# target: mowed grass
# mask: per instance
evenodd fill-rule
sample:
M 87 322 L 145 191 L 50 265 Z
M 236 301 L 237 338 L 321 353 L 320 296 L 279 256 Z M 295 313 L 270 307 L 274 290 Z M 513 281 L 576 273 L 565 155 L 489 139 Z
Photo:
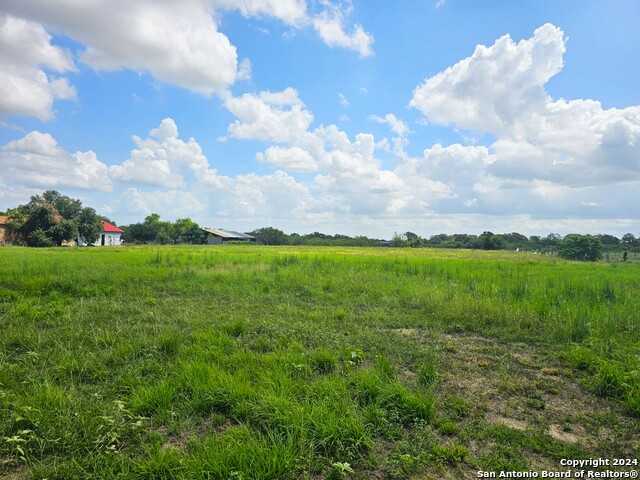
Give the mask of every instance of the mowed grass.
M 637 454 L 640 404 L 640 264 L 576 263 L 523 253 L 393 249 L 234 246 L 204 247 L 132 247 L 113 249 L 0 249 L 0 477 L 63 479 L 142 479 L 447 478 L 461 478 L 479 469 L 524 468 L 557 464 L 558 459 L 603 455 Z

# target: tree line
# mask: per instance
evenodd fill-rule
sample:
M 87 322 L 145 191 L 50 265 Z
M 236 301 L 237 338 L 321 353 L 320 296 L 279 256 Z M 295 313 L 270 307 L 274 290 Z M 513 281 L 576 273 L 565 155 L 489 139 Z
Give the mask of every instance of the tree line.
M 437 234 L 425 239 L 414 232 L 396 233 L 390 241 L 382 240 L 363 236 L 351 237 L 343 235 L 325 235 L 318 232 L 302 235 L 296 233 L 288 234 L 271 226 L 249 232 L 256 237 L 258 243 L 269 245 L 323 245 L 346 246 L 379 246 L 419 248 L 423 247 L 440 248 L 498 250 L 515 250 L 557 254 L 567 259 L 594 261 L 602 258 L 605 252 L 622 252 L 625 261 L 629 251 L 640 252 L 640 239 L 629 233 L 619 238 L 610 234 L 594 235 L 571 234 L 564 236 L 552 233 L 546 236 L 527 236 L 516 232 L 500 234 L 486 231 L 479 235 L 467 234 Z
M 623 261 L 627 260 L 628 252 L 640 252 L 640 237 L 636 238 L 633 234 L 628 233 L 619 238 L 613 235 L 607 234 L 590 235 L 570 234 L 563 236 L 553 233 L 546 236 L 533 235 L 528 237 L 517 232 L 498 234 L 486 231 L 479 235 L 465 234 L 442 234 L 434 235 L 427 239 L 410 232 L 401 235 L 395 234 L 392 241 L 393 246 L 478 249 L 491 250 L 514 250 L 556 254 L 566 259 L 593 261 L 601 259 L 603 255 L 612 252 L 621 252 Z
M 609 234 L 585 235 L 571 234 L 564 236 L 554 233 L 544 236 L 532 235 L 528 237 L 517 232 L 498 234 L 486 231 L 479 235 L 467 234 L 438 234 L 427 238 L 423 238 L 412 232 L 407 232 L 403 234 L 395 234 L 392 241 L 394 246 L 401 246 L 418 247 L 423 246 L 447 248 L 458 248 L 496 250 L 502 249 L 517 250 L 533 250 L 541 252 L 558 251 L 566 238 L 585 237 L 594 239 L 600 242 L 604 250 L 625 250 L 640 251 L 640 237 L 636 238 L 633 234 L 628 233 L 619 238 Z
M 627 252 L 640 252 L 640 238 L 628 233 L 619 238 L 611 234 L 591 235 L 570 234 L 565 236 L 553 233 L 546 236 L 528 236 L 515 232 L 498 234 L 486 231 L 479 235 L 467 234 L 437 234 L 426 238 L 410 231 L 400 234 L 394 234 L 390 241 L 364 236 L 331 235 L 315 232 L 308 234 L 288 233 L 273 227 L 263 227 L 248 233 L 254 236 L 258 244 L 271 245 L 357 246 L 371 246 L 452 248 L 532 251 L 557 254 L 565 258 L 580 260 L 597 260 L 609 252 L 621 252 L 623 260 L 627 260 Z M 79 238 L 89 244 L 95 242 L 102 231 L 102 220 L 114 222 L 103 216 L 98 215 L 94 209 L 83 206 L 80 200 L 71 198 L 52 190 L 31 197 L 29 202 L 7 211 L 9 232 L 15 243 L 36 247 L 59 246 Z M 130 244 L 205 244 L 208 236 L 196 222 L 189 218 L 181 218 L 173 222 L 163 221 L 158 214 L 154 213 L 145 217 L 144 222 L 121 226 L 124 232 L 123 241 Z
M 338 234 L 331 235 L 315 232 L 308 234 L 302 234 L 294 233 L 288 234 L 281 230 L 271 227 L 263 227 L 248 233 L 256 238 L 257 243 L 267 245 L 311 245 L 320 246 L 324 245 L 343 246 L 379 246 L 383 244 L 384 240 L 359 236 L 352 237 Z

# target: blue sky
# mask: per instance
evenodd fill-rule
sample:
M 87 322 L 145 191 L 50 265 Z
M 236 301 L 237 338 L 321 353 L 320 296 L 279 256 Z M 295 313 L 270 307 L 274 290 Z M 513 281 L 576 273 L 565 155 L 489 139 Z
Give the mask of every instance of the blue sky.
M 0 59 L 7 68 L 0 78 L 0 200 L 0 209 L 10 207 L 49 187 L 80 198 L 121 224 L 140 220 L 152 210 L 167 218 L 189 216 L 204 224 L 248 230 L 268 224 L 288 230 L 391 236 L 393 232 L 411 230 L 426 235 L 442 232 L 520 231 L 524 233 L 587 232 L 640 233 L 640 220 L 637 209 L 640 166 L 640 94 L 638 75 L 640 3 L 634 1 L 594 2 L 576 1 L 481 2 L 456 0 L 411 2 L 300 0 L 189 0 L 180 7 L 162 2 L 97 2 L 82 10 L 72 1 L 7 0 L 0 8 Z

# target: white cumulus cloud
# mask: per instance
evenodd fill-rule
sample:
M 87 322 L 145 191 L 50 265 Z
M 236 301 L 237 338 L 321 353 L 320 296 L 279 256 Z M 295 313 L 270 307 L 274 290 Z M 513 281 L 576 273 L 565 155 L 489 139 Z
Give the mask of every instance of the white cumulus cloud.
M 89 189 L 101 191 L 110 191 L 112 187 L 107 166 L 96 158 L 96 154 L 92 151 L 69 153 L 59 146 L 56 140 L 50 134 L 33 131 L 20 139 L 9 142 L 0 149 L 0 184 L 38 188 L 66 188 Z
M 83 61 L 98 70 L 109 70 L 128 69 L 151 74 L 157 79 L 208 95 L 223 91 L 233 84 L 237 73 L 237 58 L 236 49 L 225 35 L 219 31 L 211 8 L 206 2 L 197 0 L 182 2 L 160 2 L 145 0 L 131 2 L 123 0 L 94 0 L 90 2 L 78 2 L 70 0 L 55 2 L 39 0 L 5 0 L 2 7 L 15 14 L 43 24 L 48 28 L 62 33 L 82 43 L 86 47 L 81 56 Z
M 149 74 L 160 81 L 175 85 L 206 95 L 218 94 L 224 96 L 236 81 L 251 78 L 251 64 L 248 58 L 239 63 L 236 48 L 225 34 L 218 30 L 219 14 L 225 10 L 235 10 L 248 17 L 273 17 L 296 29 L 313 25 L 327 45 L 355 49 L 363 56 L 370 55 L 373 38 L 357 24 L 351 34 L 344 31 L 344 8 L 327 3 L 321 13 L 311 16 L 306 0 L 190 0 L 182 2 L 146 0 L 93 0 L 86 2 L 71 0 L 4 0 L 0 6 L 0 56 L 3 66 L 0 76 L 0 113 L 31 115 L 43 119 L 51 118 L 51 106 L 55 98 L 73 98 L 76 92 L 63 78 L 48 79 L 45 69 L 62 72 L 72 69 L 72 63 L 62 50 L 50 44 L 50 38 L 45 29 L 67 36 L 82 44 L 84 48 L 80 55 L 82 61 L 99 71 L 128 70 Z
M 264 153 L 260 152 L 255 155 L 258 161 L 270 164 L 289 171 L 300 172 L 312 172 L 317 171 L 318 167 L 316 162 L 309 152 L 299 147 L 289 147 L 289 148 L 274 146 L 270 146 Z
M 561 71 L 565 49 L 564 34 L 557 26 L 546 24 L 536 29 L 532 38 L 514 42 L 509 35 L 504 35 L 491 46 L 478 45 L 472 55 L 428 79 L 415 89 L 410 105 L 422 112 L 427 119 L 436 123 L 451 124 L 463 128 L 499 133 L 513 130 L 518 127 L 523 116 L 543 107 L 548 98 L 543 86 L 549 79 Z
M 0 116 L 16 115 L 33 116 L 43 120 L 49 120 L 53 115 L 53 104 L 55 99 L 73 99 L 76 95 L 74 88 L 69 84 L 66 78 L 57 76 L 74 69 L 73 61 L 67 52 L 51 43 L 51 37 L 40 24 L 0 13 L 0 85 Z
M 428 79 L 415 89 L 410 105 L 421 111 L 429 121 L 492 134 L 497 138 L 490 148 L 496 159 L 487 170 L 495 176 L 520 180 L 535 180 L 575 187 L 640 180 L 640 106 L 606 110 L 598 101 L 587 99 L 553 99 L 545 89 L 546 83 L 563 69 L 566 40 L 563 31 L 550 23 L 537 28 L 531 38 L 515 42 L 506 34 L 489 47 L 478 45 L 472 55 Z
M 269 16 L 277 18 L 289 25 L 299 25 L 304 23 L 307 18 L 307 5 L 305 0 L 212 0 L 212 4 L 216 8 L 235 10 L 239 11 L 243 16 Z
M 346 32 L 343 17 L 339 12 L 333 11 L 326 11 L 316 16 L 313 20 L 313 26 L 323 40 L 328 46 L 335 47 L 340 47 L 353 50 L 359 53 L 360 56 L 367 57 L 373 55 L 373 48 L 374 38 L 371 34 L 367 33 L 361 25 L 355 25 L 352 32 Z
M 229 126 L 229 137 L 243 139 L 252 139 L 277 142 L 289 142 L 301 135 L 308 129 L 313 119 L 313 115 L 308 111 L 300 100 L 295 89 L 289 88 L 281 92 L 263 92 L 259 95 L 245 94 L 239 97 L 231 97 L 225 101 L 226 108 L 238 119 Z
M 173 118 L 164 118 L 158 127 L 151 130 L 148 139 L 142 139 L 137 136 L 133 136 L 133 141 L 136 146 L 131 152 L 130 157 L 121 164 L 110 167 L 110 174 L 115 180 L 159 186 L 175 189 L 186 186 L 187 176 L 191 176 L 197 181 L 206 184 L 218 186 L 224 179 L 218 175 L 216 171 L 210 167 L 209 163 L 200 146 L 193 137 L 186 141 L 179 138 L 178 128 Z

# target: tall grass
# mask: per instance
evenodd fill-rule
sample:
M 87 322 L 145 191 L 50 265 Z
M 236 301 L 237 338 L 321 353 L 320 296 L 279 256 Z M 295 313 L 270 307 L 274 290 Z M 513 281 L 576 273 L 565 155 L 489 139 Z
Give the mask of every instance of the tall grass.
M 471 332 L 508 341 L 534 342 L 561 354 L 569 364 L 590 374 L 587 384 L 595 393 L 622 401 L 630 411 L 640 414 L 639 318 L 640 264 L 581 264 L 527 254 L 351 248 L 278 248 L 237 246 L 231 247 L 150 247 L 111 249 L 0 249 L 0 457 L 28 466 L 37 478 L 294 478 L 326 472 L 334 462 L 364 463 L 378 440 L 390 442 L 432 421 L 437 414 L 433 388 L 438 378 L 437 357 L 428 343 L 389 340 L 390 329 L 419 329 L 426 332 Z M 408 367 L 419 373 L 415 381 L 401 377 L 398 370 Z

